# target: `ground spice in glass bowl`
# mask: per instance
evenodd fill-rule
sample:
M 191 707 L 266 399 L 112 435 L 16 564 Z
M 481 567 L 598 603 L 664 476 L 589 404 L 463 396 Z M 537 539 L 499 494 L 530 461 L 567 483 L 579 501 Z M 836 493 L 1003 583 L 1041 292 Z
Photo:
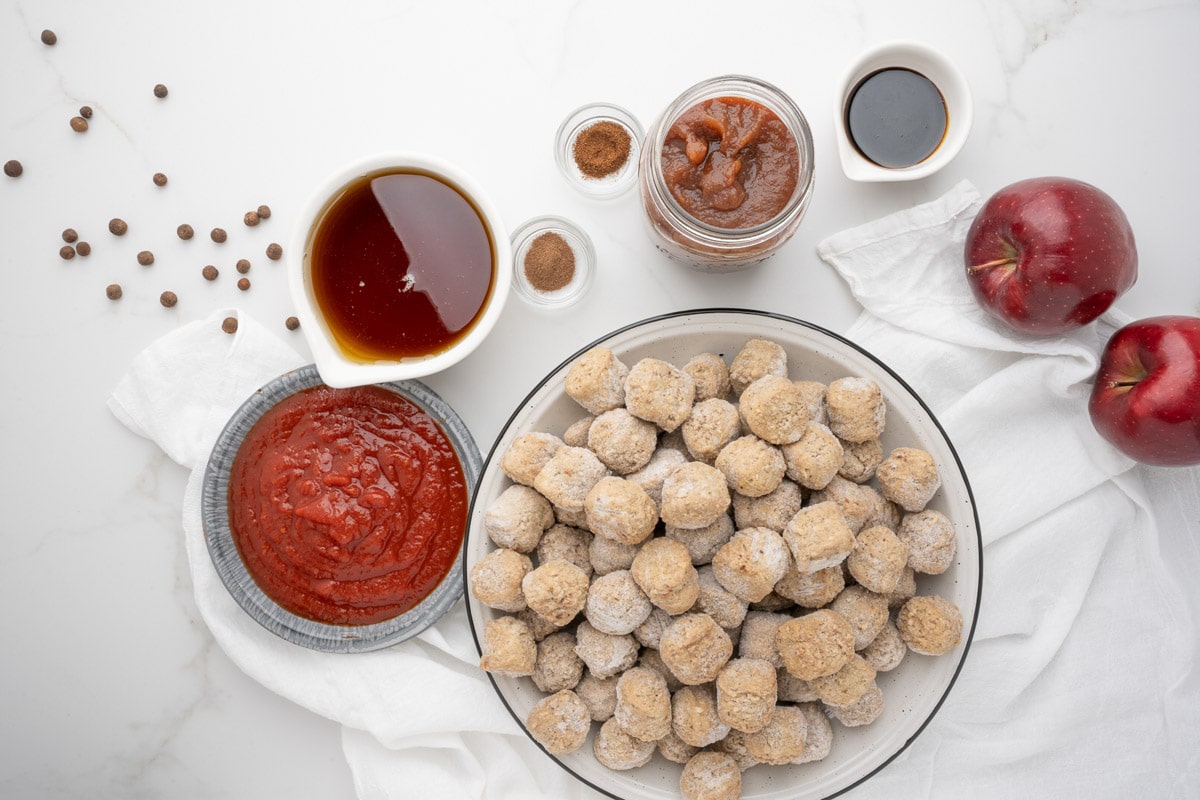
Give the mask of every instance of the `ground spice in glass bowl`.
M 591 241 L 585 232 L 569 220 L 554 216 L 543 216 L 528 221 L 517 228 L 512 237 L 513 265 L 513 285 L 521 298 L 532 305 L 544 308 L 563 308 L 579 300 L 590 286 L 595 263 L 595 252 Z
M 611 104 L 597 103 L 587 105 L 575 110 L 564 121 L 557 132 L 555 149 L 556 163 L 568 183 L 585 195 L 597 199 L 608 199 L 618 197 L 633 187 L 636 182 L 638 157 L 644 133 L 636 118 L 626 110 Z

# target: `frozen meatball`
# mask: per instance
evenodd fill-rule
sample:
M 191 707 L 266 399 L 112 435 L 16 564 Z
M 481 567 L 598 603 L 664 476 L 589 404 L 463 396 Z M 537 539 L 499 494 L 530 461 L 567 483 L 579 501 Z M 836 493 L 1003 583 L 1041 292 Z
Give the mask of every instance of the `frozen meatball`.
M 723 739 L 712 746 L 711 751 L 725 754 L 731 757 L 742 772 L 759 764 L 748 752 L 744 741 L 747 734 L 732 728 L 730 733 Z
M 845 587 L 845 579 L 840 565 L 801 574 L 793 563 L 783 578 L 776 584 L 775 592 L 791 600 L 801 607 L 808 609 L 822 608 L 832 602 Z
M 736 439 L 720 451 L 714 463 L 724 476 L 732 491 L 751 497 L 763 496 L 778 487 L 786 471 L 783 455 L 779 448 L 751 434 Z
M 817 490 L 822 489 L 837 475 L 845 460 L 843 444 L 825 425 L 813 422 L 809 424 L 802 436 L 798 440 L 780 447 L 785 463 L 785 473 L 788 478 L 809 489 Z
M 696 403 L 691 414 L 680 429 L 685 445 L 693 458 L 706 463 L 712 463 L 723 448 L 740 435 L 741 423 L 737 407 L 725 399 L 713 398 Z
M 589 555 L 589 550 L 593 537 L 589 532 L 564 524 L 555 524 L 543 534 L 536 549 L 538 561 L 543 564 L 558 559 L 568 561 L 581 569 L 590 577 L 593 571 Z
M 861 651 L 861 655 L 879 672 L 888 672 L 900 665 L 907 651 L 907 646 L 894 623 L 889 621 L 870 644 Z
M 699 685 L 713 680 L 732 655 L 733 646 L 728 634 L 706 614 L 690 613 L 679 617 L 663 632 L 659 649 L 663 660 L 679 680 L 686 685 Z
M 882 690 L 876 685 L 872 685 L 859 699 L 852 703 L 844 706 L 828 705 L 829 713 L 846 727 L 857 727 L 869 724 L 877 719 L 884 709 L 884 700 Z
M 854 632 L 854 647 L 856 651 L 865 648 L 882 630 L 888 619 L 888 608 L 886 598 L 862 586 L 852 585 L 845 588 L 831 604 L 830 608 L 846 619 L 850 624 Z
M 697 572 L 699 590 L 695 610 L 708 614 L 720 626 L 725 629 L 736 628 L 742 624 L 748 610 L 748 603 L 725 589 L 717 580 L 710 565 L 704 565 Z
M 559 754 L 571 752 L 582 747 L 590 730 L 592 720 L 585 703 L 571 690 L 562 690 L 543 698 L 531 709 L 526 721 L 526 726 L 531 736 L 551 754 Z
M 671 699 L 663 676 L 655 670 L 644 667 L 634 667 L 622 674 L 617 683 L 617 702 L 613 717 L 627 734 L 643 741 L 654 742 L 666 735 L 671 729 Z
M 565 378 L 565 392 L 594 416 L 624 404 L 624 383 L 629 370 L 608 348 L 597 346 L 581 355 L 569 368 Z
M 792 675 L 807 681 L 835 673 L 845 664 L 854 653 L 854 632 L 847 620 L 836 612 L 828 609 L 821 609 L 804 616 L 795 618 L 780 626 L 777 633 L 778 648 L 785 667 Z
M 537 655 L 533 672 L 531 677 L 535 685 L 543 692 L 550 693 L 566 689 L 573 689 L 579 682 L 583 675 L 584 665 L 575 652 L 576 639 L 571 632 L 559 631 L 549 635 L 537 643 Z
M 535 640 L 539 642 L 549 635 L 560 630 L 562 626 L 560 626 L 545 618 L 528 608 L 525 608 L 516 614 L 517 618 L 524 622 L 529 628 Z
M 602 633 L 597 630 L 587 621 L 582 621 L 576 629 L 576 653 L 583 661 L 592 674 L 599 678 L 606 678 L 619 674 L 636 663 L 639 649 L 636 641 L 631 635 L 619 636 Z
M 635 417 L 624 408 L 615 408 L 598 415 L 591 425 L 588 432 L 587 445 L 612 472 L 622 476 L 639 470 L 648 463 L 657 445 L 657 430 L 653 423 Z
M 592 536 L 592 542 L 588 547 L 588 558 L 592 563 L 592 570 L 594 575 L 606 575 L 611 572 L 615 572 L 620 569 L 628 569 L 633 566 L 633 559 L 637 554 L 638 548 L 637 544 L 626 544 L 613 539 L 608 539 L 602 536 Z
M 742 795 L 741 770 L 736 760 L 730 754 L 708 751 L 698 752 L 685 766 L 680 777 L 680 789 L 682 800 L 739 800 Z
M 675 617 L 657 606 L 653 606 L 646 620 L 634 630 L 633 634 L 639 643 L 645 647 L 657 650 L 660 646 L 663 631 L 674 621 Z
M 728 486 L 724 474 L 715 467 L 693 461 L 676 467 L 665 479 L 662 490 L 661 518 L 666 525 L 678 528 L 695 529 L 704 527 L 714 522 L 729 508 L 731 500 Z
M 671 448 L 659 447 L 652 454 L 649 462 L 639 470 L 625 476 L 625 478 L 641 487 L 654 502 L 657 508 L 661 508 L 662 498 L 662 489 L 665 481 L 670 472 L 687 461 L 687 456 L 679 450 Z
M 669 693 L 681 689 L 684 684 L 677 679 L 666 664 L 662 661 L 661 654 L 656 648 L 642 648 L 637 664 L 639 666 L 655 670 L 663 676 Z
M 580 529 L 580 530 L 587 531 L 586 515 L 583 509 L 573 510 L 569 511 L 560 507 L 553 506 L 556 523 Z
M 864 526 L 867 519 L 878 510 L 877 499 L 882 499 L 874 488 L 868 485 L 857 484 L 837 475 L 823 489 L 813 492 L 809 499 L 810 505 L 830 501 L 834 502 L 839 506 L 852 533 L 857 534 Z
M 757 602 L 767 596 L 786 572 L 789 562 L 788 548 L 780 534 L 767 528 L 747 528 L 737 532 L 715 555 L 712 564 L 715 576 L 722 586 L 738 597 L 749 602 Z
M 473 595 L 483 604 L 501 611 L 516 612 L 523 610 L 527 606 L 521 586 L 522 579 L 532 570 L 532 563 L 528 556 L 506 548 L 499 548 L 488 553 L 476 563 L 470 572 L 470 582 Z
M 876 475 L 883 496 L 909 512 L 920 512 L 932 498 L 940 486 L 940 479 L 934 458 L 924 450 L 903 447 L 894 449 L 878 467 Z
M 830 430 L 841 439 L 851 442 L 862 442 L 880 438 L 885 429 L 886 407 L 880 388 L 874 380 L 868 378 L 846 377 L 834 381 L 829 384 L 826 397 Z
M 748 753 L 762 764 L 781 765 L 794 762 L 804 751 L 808 725 L 806 716 L 798 707 L 787 705 L 776 705 L 769 721 L 763 728 L 746 736 L 745 741 Z
M 906 566 L 895 589 L 886 595 L 889 609 L 898 609 L 916 594 L 916 583 L 914 569 Z
M 696 389 L 696 403 L 713 398 L 724 399 L 730 394 L 729 367 L 719 355 L 710 352 L 699 354 L 691 358 L 683 367 L 683 371 L 691 377 Z
M 514 439 L 505 452 L 500 463 L 502 471 L 516 483 L 532 486 L 537 475 L 545 465 L 564 444 L 560 438 L 549 433 L 529 432 L 521 435 Z
M 722 722 L 744 733 L 754 733 L 769 724 L 777 702 L 777 685 L 775 669 L 770 663 L 759 659 L 739 658 L 730 661 L 722 668 L 716 679 L 717 707 L 718 715 Z
M 589 595 L 589 578 L 578 566 L 560 559 L 540 565 L 525 576 L 522 582 L 522 588 L 528 607 L 541 616 L 560 626 L 567 624 L 583 609 Z
M 828 417 L 826 397 L 827 393 L 827 385 L 816 381 L 798 380 L 796 386 L 804 397 L 808 407 L 810 422 L 826 425 L 828 424 Z
M 792 519 L 783 531 L 782 536 L 789 548 L 797 570 L 801 574 L 806 574 L 840 564 L 852 552 L 855 542 L 854 534 L 847 523 L 839 506 L 832 501 L 815 503 L 800 510 Z
M 607 476 L 598 481 L 586 495 L 584 507 L 589 530 L 596 536 L 607 538 L 629 545 L 639 544 L 651 536 L 658 521 L 658 510 L 653 501 L 637 484 L 616 476 Z
M 700 748 L 684 743 L 672 730 L 656 742 L 657 751 L 665 759 L 674 763 L 684 765 L 698 752 Z
M 785 668 L 777 669 L 778 696 L 779 702 L 803 703 L 819 701 L 819 697 L 809 681 L 803 680 L 793 675 Z
M 590 427 L 596 416 L 588 415 L 571 424 L 563 433 L 562 440 L 565 445 L 576 447 L 587 447 L 587 438 Z
M 620 771 L 633 769 L 645 765 L 653 757 L 656 747 L 654 742 L 643 741 L 627 734 L 613 716 L 602 724 L 593 742 L 594 754 L 598 762 L 607 768 Z
M 862 527 L 883 526 L 897 532 L 900 524 L 902 512 L 899 506 L 883 497 L 877 490 L 870 486 L 864 486 L 862 493 L 867 501 L 868 506 Z
M 842 442 L 844 455 L 843 462 L 838 471 L 841 476 L 856 483 L 864 483 L 874 477 L 877 468 L 883 459 L 882 442 L 878 439 L 872 439 L 865 442 Z
M 751 604 L 751 610 L 775 613 L 786 611 L 794 607 L 795 603 L 789 599 L 779 594 L 774 590 L 762 599 Z
M 727 514 L 721 514 L 714 522 L 704 527 L 692 529 L 680 528 L 669 525 L 665 526 L 665 536 L 683 542 L 688 551 L 694 566 L 698 566 L 710 564 L 717 551 L 732 537 L 736 530 L 734 520 Z
M 763 611 L 749 611 L 744 619 L 738 647 L 738 655 L 742 658 L 753 658 L 769 662 L 776 669 L 784 665 L 779 654 L 777 638 L 779 627 L 793 618 L 788 614 Z
M 814 678 L 811 682 L 823 702 L 828 706 L 848 706 L 856 702 L 875 684 L 876 670 L 862 657 L 855 654 L 836 672 L 830 675 Z
M 799 440 L 809 425 L 809 408 L 804 392 L 785 376 L 767 375 L 748 385 L 739 398 L 739 406 L 743 419 L 752 433 L 767 442 L 776 445 L 785 445 Z
M 900 523 L 898 533 L 899 539 L 908 546 L 907 564 L 915 571 L 927 574 L 940 574 L 946 571 L 953 562 L 956 554 L 956 538 L 953 526 L 949 519 L 940 512 L 930 508 L 919 512 L 904 515 Z
M 503 676 L 515 677 L 531 675 L 536 662 L 537 650 L 536 642 L 528 625 L 518 618 L 511 616 L 503 616 L 486 622 L 484 628 L 483 654 L 480 661 L 480 667 L 486 671 Z
M 568 511 L 578 511 L 583 509 L 585 499 L 591 490 L 608 472 L 607 467 L 588 449 L 563 445 L 546 464 L 534 480 L 534 488 L 554 505 Z
M 663 537 L 657 537 L 645 542 L 634 559 L 631 571 L 634 580 L 653 604 L 672 614 L 681 614 L 692 608 L 699 594 L 699 584 L 696 569 L 692 564 L 686 546 L 675 540 Z
M 960 643 L 963 623 L 961 612 L 954 604 L 937 595 L 914 596 L 905 603 L 898 613 L 896 622 L 898 630 L 910 649 L 919 654 L 928 655 L 941 655 L 953 649 Z
M 887 527 L 877 526 L 862 530 L 857 536 L 855 546 L 846 561 L 849 572 L 860 585 L 875 593 L 886 594 L 894 590 L 908 561 L 908 546 Z
M 730 727 L 720 720 L 717 711 L 717 703 L 715 687 L 711 683 L 698 686 L 685 686 L 675 692 L 672 698 L 672 725 L 675 733 L 685 743 L 698 747 L 706 747 L 719 741 L 729 733 Z
M 517 484 L 508 487 L 495 498 L 487 508 L 484 517 L 484 527 L 489 537 L 496 545 L 522 553 L 528 553 L 534 550 L 544 531 L 554 523 L 553 509 L 545 497 L 527 486 Z
M 828 718 L 822 710 L 820 704 L 813 702 L 802 702 L 798 707 L 804 715 L 807 722 L 805 745 L 804 751 L 792 763 L 801 764 L 819 761 L 828 756 L 832 749 L 833 735 L 832 727 Z
M 602 722 L 612 717 L 615 709 L 617 676 L 599 678 L 586 668 L 574 690 L 587 707 L 593 721 Z
M 735 356 L 730 365 L 730 375 L 731 387 L 735 395 L 740 396 L 751 383 L 767 375 L 787 377 L 787 355 L 781 346 L 774 342 L 763 339 L 749 339 Z
M 789 480 L 784 479 L 775 490 L 758 497 L 749 497 L 735 493 L 732 498 L 735 522 L 738 528 L 764 527 L 781 532 L 802 506 L 802 493 L 799 485 Z
M 647 619 L 651 611 L 651 602 L 639 587 L 629 570 L 618 570 L 596 578 L 592 582 L 586 596 L 585 614 L 587 619 L 599 632 L 615 635 L 630 634 Z
M 643 358 L 631 368 L 625 382 L 625 406 L 635 416 L 653 423 L 668 432 L 676 430 L 690 415 L 695 396 L 695 384 L 687 373 L 664 361 L 652 358 Z

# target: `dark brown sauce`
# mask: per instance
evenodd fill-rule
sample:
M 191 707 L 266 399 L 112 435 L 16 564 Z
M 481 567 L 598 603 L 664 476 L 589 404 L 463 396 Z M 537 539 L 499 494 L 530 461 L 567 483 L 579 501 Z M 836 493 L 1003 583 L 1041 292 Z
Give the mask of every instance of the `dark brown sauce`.
M 902 68 L 888 68 L 870 74 L 854 88 L 849 100 L 846 113 L 846 124 L 854 145 L 870 161 L 887 168 L 903 168 L 917 164 L 929 157 L 940 145 L 944 137 L 948 120 L 944 98 L 934 83 L 918 72 Z
M 461 191 L 437 177 L 413 171 L 381 171 L 364 176 L 347 185 L 319 217 L 310 240 L 309 259 L 312 286 L 316 301 L 333 335 L 347 357 L 367 361 L 422 357 L 442 352 L 465 336 L 479 317 L 493 287 L 495 255 L 492 242 L 480 212 Z

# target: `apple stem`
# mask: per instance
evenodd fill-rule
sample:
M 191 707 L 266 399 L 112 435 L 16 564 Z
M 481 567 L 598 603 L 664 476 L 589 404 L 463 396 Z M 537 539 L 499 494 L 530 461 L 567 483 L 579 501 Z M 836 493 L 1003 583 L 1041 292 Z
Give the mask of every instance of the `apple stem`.
M 989 268 L 1000 266 L 1011 265 L 1015 264 L 1015 259 L 1010 257 L 998 259 L 980 264 L 969 266 L 968 273 L 973 274 Z
M 1110 388 L 1126 388 L 1138 385 L 1139 381 L 1133 380 L 1127 381 L 1112 381 L 1108 384 Z

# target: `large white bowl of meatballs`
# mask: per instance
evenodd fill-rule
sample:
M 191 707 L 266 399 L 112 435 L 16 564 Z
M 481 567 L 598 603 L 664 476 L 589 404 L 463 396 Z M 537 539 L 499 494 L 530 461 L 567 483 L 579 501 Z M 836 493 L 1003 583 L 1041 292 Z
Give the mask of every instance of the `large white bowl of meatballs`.
M 827 798 L 844 792 L 884 768 L 926 727 L 949 694 L 966 656 L 979 610 L 982 565 L 979 523 L 966 474 L 944 430 L 914 391 L 883 363 L 847 339 L 796 319 L 755 311 L 710 309 L 664 315 L 614 331 L 570 356 L 533 389 L 498 436 L 476 489 L 466 543 L 466 599 L 482 667 L 510 712 L 546 755 L 587 785 L 614 798 L 761 799 Z

